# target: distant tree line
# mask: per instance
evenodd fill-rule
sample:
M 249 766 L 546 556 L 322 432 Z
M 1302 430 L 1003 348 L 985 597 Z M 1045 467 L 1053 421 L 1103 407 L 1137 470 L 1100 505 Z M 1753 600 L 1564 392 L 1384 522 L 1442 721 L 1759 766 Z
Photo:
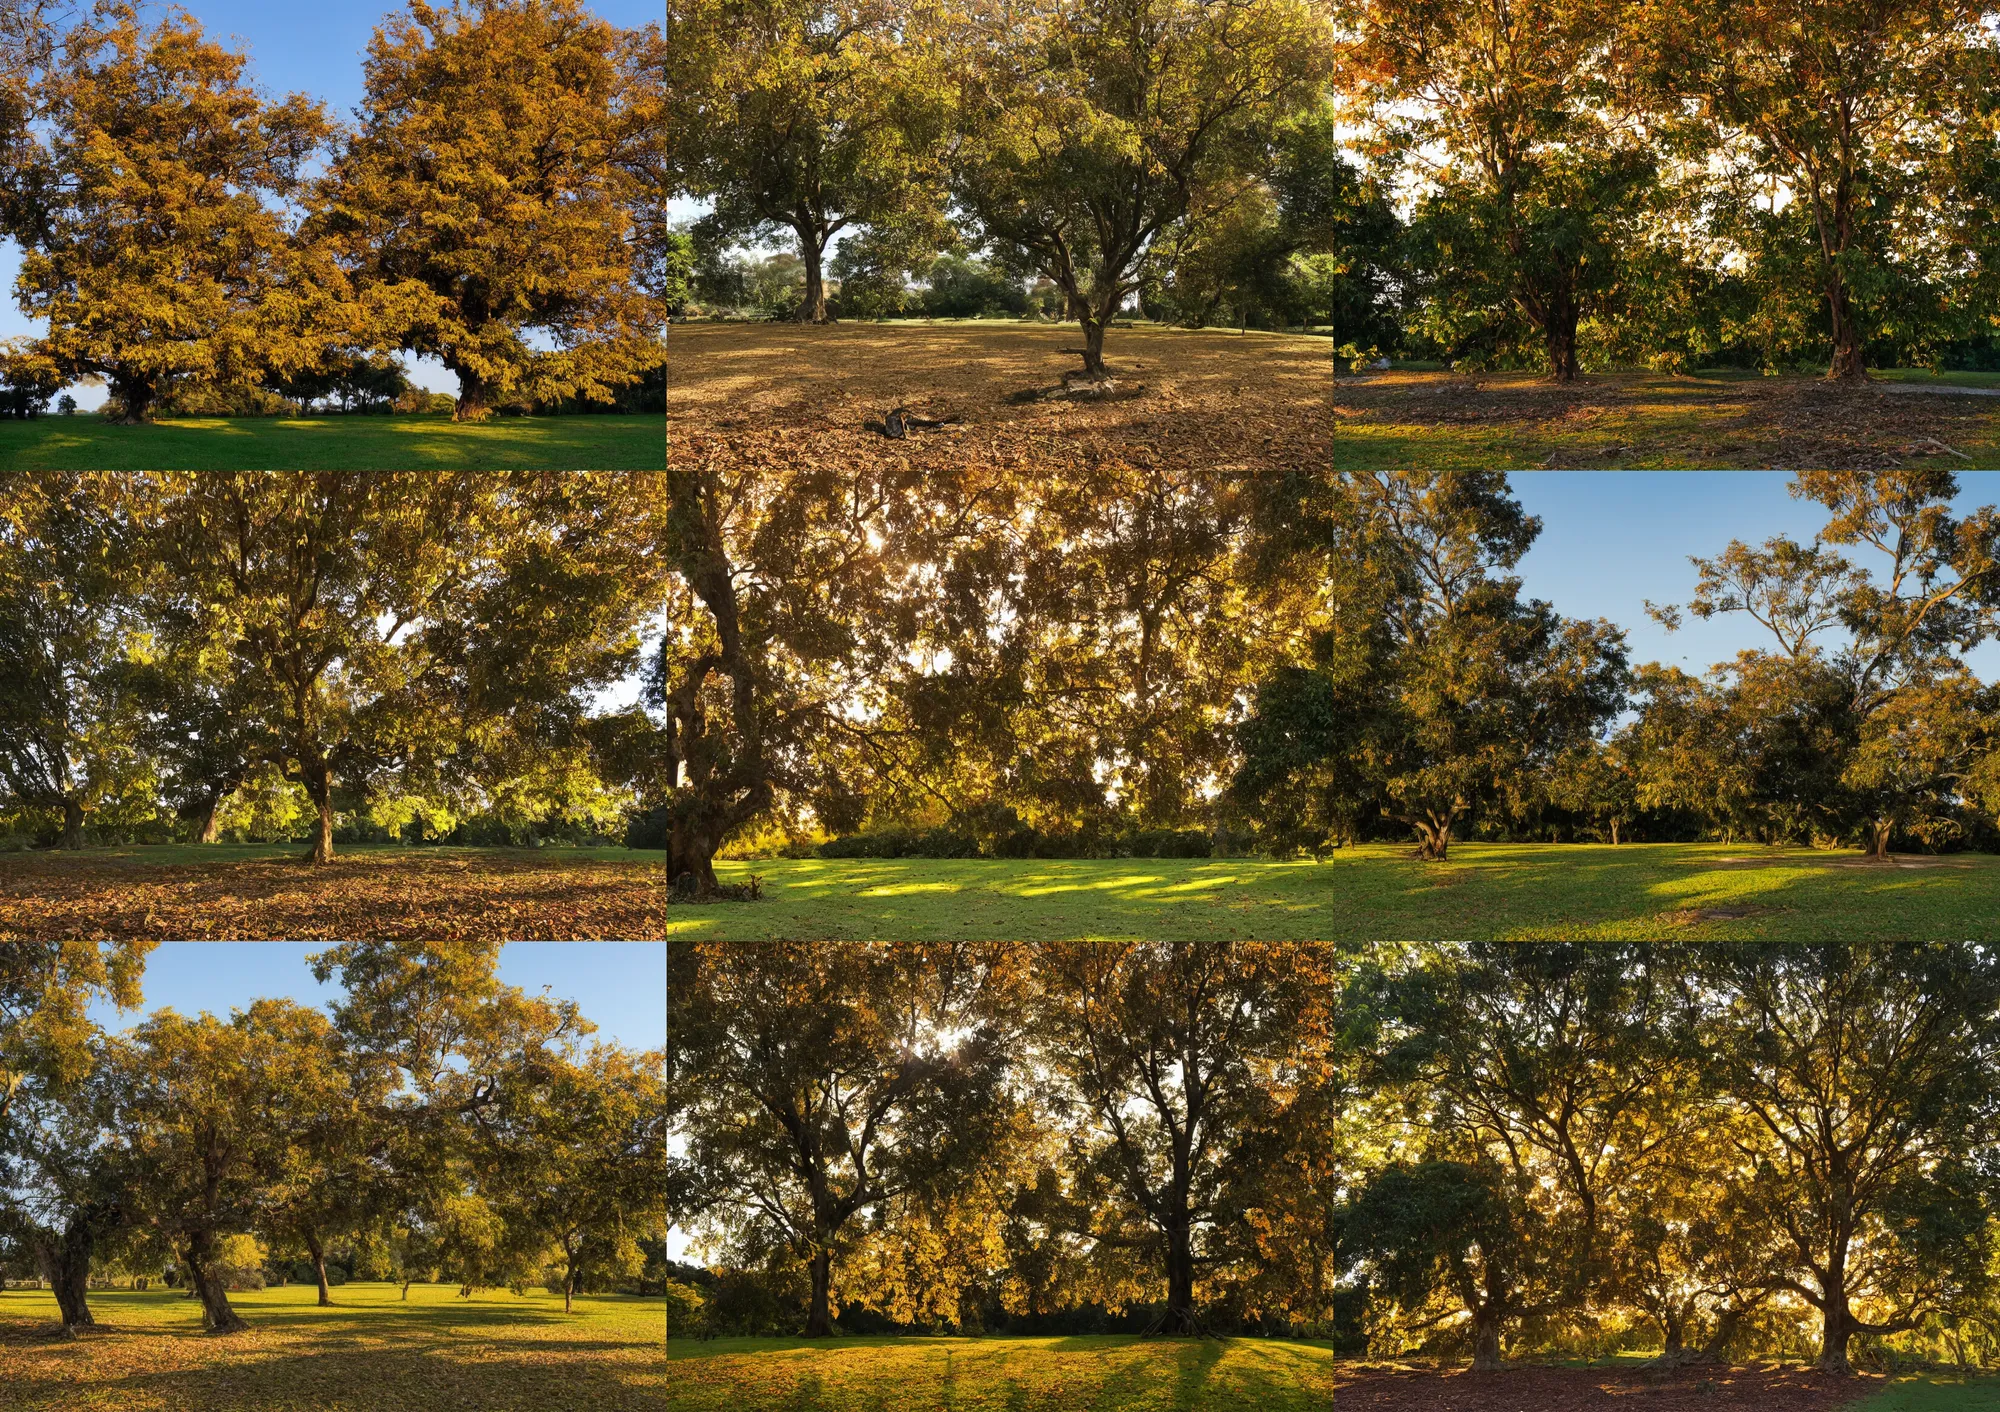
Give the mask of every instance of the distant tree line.
M 2000 1354 L 2000 1190 L 1993 1078 L 2000 1051 L 2000 962 L 1976 945 L 1403 945 L 1369 950 L 1212 940 L 1027 944 L 670 943 L 671 1217 L 697 1244 L 669 1281 L 670 1336 L 862 1333 L 1207 1333 L 1321 1338 L 1348 1355 L 1453 1357 L 1485 1372 L 1514 1357 L 1651 1353 L 1658 1366 L 1801 1357 L 1836 1375 L 1902 1358 L 1990 1367 Z
M 637 1288 L 665 1270 L 663 1057 L 582 1040 L 594 1029 L 572 1003 L 528 996 L 495 980 L 498 943 L 341 943 L 310 959 L 315 975 L 342 988 L 330 1012 L 264 998 L 226 1018 L 158 1011 L 126 1033 L 106 1033 L 85 1015 L 95 999 L 136 1005 L 147 943 L 48 942 L 11 943 L 0 963 L 0 1269 L 34 1272 L 54 1292 L 66 1330 L 90 1325 L 92 1278 L 154 1278 L 199 1300 L 206 1329 L 225 1334 L 248 1328 L 228 1293 L 302 1275 L 327 1307 L 342 1276 L 409 1284 L 444 1279 L 462 1290 L 547 1284 L 571 1309 L 576 1293 Z
M 662 504 L 649 478 L 605 473 L 331 472 L 0 473 L 0 847 L 136 842 L 302 839 L 326 862 L 338 841 L 408 840 L 496 844 L 615 841 L 663 847 L 662 730 L 647 709 L 662 693 L 657 552 Z M 592 711 L 596 690 L 636 673 L 642 699 L 623 711 Z
M 349 124 L 303 93 L 277 98 L 252 86 L 244 53 L 215 42 L 181 9 L 148 24 L 127 0 L 101 0 L 71 13 L 30 0 L 3 0 L 0 24 L 0 227 L 23 251 L 14 298 L 46 331 L 0 350 L 8 409 L 35 414 L 67 383 L 94 378 L 109 386 L 108 414 L 135 423 L 168 413 L 243 415 L 298 409 L 437 411 L 435 397 L 410 390 L 393 354 L 433 356 L 459 379 L 458 419 L 579 402 L 600 409 L 663 410 L 639 389 L 664 363 L 665 180 L 659 27 L 624 30 L 592 17 L 578 0 L 416 0 L 376 28 L 365 64 L 365 97 Z
M 2000 630 L 2000 509 L 1953 510 L 1958 484 L 1949 472 L 1800 472 L 1792 491 L 1827 514 L 1813 541 L 1736 542 L 1692 566 L 1689 602 L 1655 609 L 1664 620 L 1744 612 L 1770 632 L 1770 643 L 1702 674 L 1630 661 L 1622 629 L 1526 597 L 1513 570 L 1540 532 L 1498 472 L 1296 472 L 1278 477 L 1162 465 L 1064 471 L 808 468 L 667 472 L 668 635 L 664 665 L 670 876 L 710 893 L 718 850 L 1012 856 L 1265 850 L 1294 855 L 1372 839 L 1408 839 L 1436 860 L 1457 840 L 1732 840 L 1940 850 L 2000 844 L 2000 687 L 1977 676 L 1966 656 Z
M 1135 301 L 1149 318 L 1196 326 L 1305 327 L 1328 322 L 1336 295 L 1332 174 L 1339 127 L 1331 85 L 1336 52 L 1332 13 L 1324 0 L 1251 0 L 1223 6 L 1192 0 L 1069 0 L 1037 7 L 956 7 L 927 0 L 774 0 L 745 9 L 726 0 L 673 0 L 668 9 L 668 185 L 711 206 L 668 259 L 681 273 L 667 302 L 675 314 L 747 310 L 816 324 L 834 318 L 1054 316 L 1081 326 L 1087 370 L 1102 374 L 1104 330 Z M 736 240 L 792 242 L 797 262 L 742 264 L 728 253 Z M 991 287 L 974 298 L 969 277 Z

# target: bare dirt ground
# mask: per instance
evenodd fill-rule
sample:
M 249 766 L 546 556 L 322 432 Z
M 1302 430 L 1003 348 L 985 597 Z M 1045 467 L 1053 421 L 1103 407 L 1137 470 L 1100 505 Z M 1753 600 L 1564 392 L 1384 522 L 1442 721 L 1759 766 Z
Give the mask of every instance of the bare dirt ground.
M 913 323 L 849 325 L 732 324 L 675 326 L 669 334 L 668 466 L 754 458 L 779 463 L 897 461 L 916 467 L 980 458 L 996 465 L 1097 465 L 1236 467 L 1252 471 L 1328 464 L 1332 453 L 1331 354 L 1327 339 L 1214 330 L 1187 331 L 1146 326 L 1110 329 L 1104 354 L 1117 386 L 1107 401 L 1072 400 L 1056 394 L 1064 372 L 1080 370 L 1081 333 L 1072 325 Z M 892 441 L 869 427 L 901 405 L 924 417 L 959 421 Z
M 1593 1412 L 1597 1409 L 1642 1409 L 1646 1412 L 1713 1412 L 1717 1409 L 1755 1409 L 1759 1412 L 1816 1412 L 1850 1405 L 1880 1389 L 1881 1378 L 1838 1379 L 1796 1369 L 1690 1369 L 1658 1375 L 1635 1369 L 1589 1369 L 1515 1366 L 1492 1375 L 1399 1368 L 1340 1368 L 1335 1371 L 1333 1404 L 1344 1412 Z
M 262 857 L 207 864 L 144 866 L 86 855 L 10 855 L 0 861 L 0 940 L 84 939 L 345 940 L 350 939 L 653 940 L 665 938 L 664 878 L 659 863 L 601 861 L 544 854 L 497 855 L 464 851 L 403 854 L 387 850 L 337 855 L 332 863 L 315 867 L 292 857 Z
M 1716 378 L 1636 374 L 1595 375 L 1570 386 L 1551 385 L 1528 374 L 1465 375 L 1398 371 L 1338 380 L 1332 397 L 1344 437 L 1362 445 L 1376 440 L 1421 455 L 1430 447 L 1448 455 L 1456 442 L 1505 444 L 1508 463 L 1550 468 L 1637 466 L 1876 470 L 1923 463 L 1946 465 L 1988 464 L 2000 433 L 2000 413 L 1985 397 L 1911 396 L 1907 386 L 1892 383 L 1834 384 L 1808 377 Z

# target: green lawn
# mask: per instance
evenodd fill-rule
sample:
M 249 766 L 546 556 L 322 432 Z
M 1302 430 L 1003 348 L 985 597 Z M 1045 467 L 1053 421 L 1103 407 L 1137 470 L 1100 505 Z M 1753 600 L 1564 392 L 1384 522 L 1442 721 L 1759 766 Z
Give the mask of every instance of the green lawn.
M 1144 1340 L 1116 1335 L 1029 1338 L 847 1338 L 819 1344 L 789 1339 L 669 1340 L 668 1362 L 677 1412 L 899 1412 L 935 1409 L 969 1412 L 1083 1412 L 1087 1409 L 1151 1412 L 1198 1408 L 1205 1412 L 1324 1412 L 1332 1400 L 1331 1354 L 1320 1345 L 1276 1340 Z
M 0 421 L 0 469 L 118 470 L 259 469 L 532 469 L 655 470 L 665 467 L 664 416 L 507 417 L 463 425 L 437 415 L 302 418 L 189 418 L 130 428 L 86 416 Z
M 558 1296 L 487 1291 L 462 1299 L 454 1286 L 415 1285 L 406 1304 L 397 1285 L 351 1284 L 334 1289 L 335 1308 L 318 1309 L 313 1287 L 296 1285 L 230 1296 L 251 1331 L 221 1338 L 201 1333 L 198 1304 L 170 1291 L 95 1291 L 89 1298 L 99 1326 L 70 1341 L 58 1336 L 54 1298 L 41 1290 L 0 1292 L 0 1406 L 11 1412 L 102 1409 L 106 1412 L 549 1412 L 585 1408 L 597 1412 L 655 1412 L 667 1404 L 663 1310 L 658 1300 L 588 1295 L 566 1316 Z
M 1956 1378 L 1946 1375 L 1924 1375 L 1901 1378 L 1856 1406 L 1852 1412 L 2000 1412 L 2000 1378 Z
M 1418 467 L 1684 469 L 1949 467 L 2000 466 L 2000 398 L 1913 394 L 1888 385 L 1989 388 L 2000 382 L 1993 373 L 1932 373 L 1904 368 L 1872 375 L 1872 384 L 1840 387 L 1808 376 L 1763 377 L 1739 370 L 1708 370 L 1686 375 L 1621 372 L 1589 375 L 1575 385 L 1558 388 L 1524 372 L 1459 376 L 1430 368 L 1403 365 L 1388 372 L 1334 382 L 1336 461 L 1342 468 L 1360 470 Z
M 1254 860 L 781 860 L 719 864 L 724 882 L 760 875 L 766 895 L 760 902 L 668 906 L 668 937 L 731 939 L 979 938 L 1017 940 L 1136 937 L 1337 940 L 1477 939 L 1562 940 L 1901 938 L 2000 938 L 2000 857 L 1978 854 L 1901 861 L 1905 867 L 1854 866 L 1859 855 L 1737 845 L 1458 845 L 1444 864 L 1417 863 L 1399 846 L 1377 845 L 1341 850 L 1322 862 Z

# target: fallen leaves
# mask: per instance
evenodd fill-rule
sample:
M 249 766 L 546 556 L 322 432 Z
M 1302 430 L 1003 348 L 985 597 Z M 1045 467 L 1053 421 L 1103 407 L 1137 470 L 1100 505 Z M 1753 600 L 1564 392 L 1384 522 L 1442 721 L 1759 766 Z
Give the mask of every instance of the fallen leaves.
M 665 877 L 660 855 L 637 853 L 629 863 L 559 855 L 380 851 L 344 855 L 318 868 L 295 858 L 253 858 L 206 864 L 147 865 L 87 854 L 16 854 L 0 857 L 0 940 L 208 939 L 215 940 L 491 939 L 496 940 L 657 940 L 665 938 Z

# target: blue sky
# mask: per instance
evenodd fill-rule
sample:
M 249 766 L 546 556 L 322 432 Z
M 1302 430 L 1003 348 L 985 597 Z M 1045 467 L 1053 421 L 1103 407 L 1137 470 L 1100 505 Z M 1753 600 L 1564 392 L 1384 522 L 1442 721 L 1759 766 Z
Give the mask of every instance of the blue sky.
M 1569 617 L 1606 618 L 1625 629 L 1634 664 L 1657 661 L 1699 673 L 1745 649 L 1772 646 L 1768 633 L 1742 613 L 1703 621 L 1691 617 L 1672 635 L 1646 616 L 1643 601 L 1686 604 L 1696 582 L 1691 555 L 1712 556 L 1735 537 L 1755 544 L 1780 533 L 1808 542 L 1827 517 L 1818 505 L 1789 496 L 1789 473 L 1751 471 L 1679 472 L 1534 471 L 1512 473 L 1509 483 L 1526 510 L 1543 518 L 1543 533 L 1517 569 L 1527 594 L 1548 600 Z M 1960 509 L 2000 502 L 2000 472 L 1960 472 Z M 1986 680 L 2000 679 L 2000 645 L 1988 644 L 1967 660 Z M 1874 568 L 1881 558 L 1863 546 L 1842 552 Z
M 534 994 L 547 987 L 556 998 L 575 1000 L 586 1018 L 599 1026 L 594 1039 L 614 1041 L 634 1049 L 663 1048 L 665 1041 L 665 943 L 513 942 L 503 948 L 499 970 L 500 979 Z M 339 997 L 339 986 L 316 984 L 305 957 L 328 948 L 331 943 L 231 942 L 172 942 L 159 945 L 147 958 L 142 1010 L 122 1013 L 106 1003 L 93 1007 L 92 1016 L 105 1028 L 124 1028 L 156 1009 L 171 1008 L 189 1015 L 205 1010 L 222 1017 L 258 998 L 284 997 L 319 1008 Z
M 370 36 L 382 18 L 403 8 L 386 0 L 313 0 L 313 4 L 298 0 L 203 0 L 181 6 L 144 3 L 141 11 L 151 20 L 170 8 L 186 9 L 211 36 L 226 37 L 250 56 L 249 72 L 255 84 L 277 96 L 302 91 L 323 100 L 336 120 L 348 121 L 363 92 L 362 62 Z M 0 240 L 0 338 L 39 333 L 37 325 L 22 315 L 11 294 L 21 252 L 12 240 Z M 610 22 L 632 27 L 664 21 L 663 0 L 592 0 L 588 8 Z M 406 360 L 418 385 L 455 394 L 457 380 L 434 360 Z M 88 410 L 101 404 L 106 393 L 100 388 L 76 388 L 78 404 Z

